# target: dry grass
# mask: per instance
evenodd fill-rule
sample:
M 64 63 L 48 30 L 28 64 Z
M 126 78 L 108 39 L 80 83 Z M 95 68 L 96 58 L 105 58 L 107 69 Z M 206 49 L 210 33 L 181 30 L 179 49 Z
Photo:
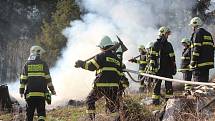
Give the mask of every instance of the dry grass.
M 144 97 L 144 95 L 134 94 L 130 94 L 126 96 L 125 95 L 124 103 L 127 107 L 127 108 L 126 112 L 129 114 L 128 118 L 129 120 L 142 121 L 148 121 L 152 120 L 152 114 L 150 113 L 151 111 L 156 109 L 160 109 L 160 107 L 150 106 L 143 106 L 139 103 Z M 87 107 L 83 106 L 76 107 L 72 106 L 66 106 L 64 107 L 59 107 L 55 109 L 51 110 L 47 112 L 47 121 L 77 121 L 81 120 L 82 117 L 86 117 L 87 115 L 85 111 Z M 105 112 L 105 99 L 100 99 L 102 100 L 97 101 L 96 106 L 97 115 L 97 119 L 98 121 L 103 120 L 103 121 L 107 120 L 107 121 L 114 117 L 112 117 L 108 116 Z M 11 114 L 3 114 L 0 116 L 0 120 L 7 121 L 12 121 L 14 116 Z M 35 118 L 35 121 L 36 121 L 37 118 Z
M 123 102 L 124 106 L 125 104 L 125 109 L 124 113 L 128 115 L 127 120 L 130 121 L 157 121 L 158 117 L 153 116 L 152 111 L 156 110 L 160 110 L 164 106 L 164 102 L 163 104 L 159 106 L 149 105 L 142 105 L 141 106 L 140 101 L 150 95 L 151 94 L 128 94 L 124 97 Z M 72 106 L 67 106 L 63 107 L 59 107 L 55 109 L 51 110 L 47 112 L 47 121 L 87 121 L 86 119 L 87 115 L 85 111 L 87 107 L 83 106 L 76 107 Z M 102 99 L 98 101 L 97 100 L 96 107 L 97 112 L 96 117 L 96 121 L 109 121 L 113 119 L 113 117 L 111 117 L 105 113 L 105 99 Z M 192 111 L 185 112 L 181 111 L 179 115 L 176 116 L 178 120 L 179 121 L 192 121 L 201 120 L 201 118 L 197 118 L 197 115 L 192 113 L 194 112 Z M 4 114 L 0 115 L 0 120 L 7 121 L 13 121 L 13 117 L 15 117 L 11 114 Z M 176 94 L 179 95 L 181 94 Z M 35 120 L 36 121 L 37 117 Z

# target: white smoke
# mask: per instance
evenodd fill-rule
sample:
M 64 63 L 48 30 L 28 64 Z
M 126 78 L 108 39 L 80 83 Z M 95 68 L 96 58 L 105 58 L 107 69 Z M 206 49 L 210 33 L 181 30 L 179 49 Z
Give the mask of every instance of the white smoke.
M 68 43 L 66 48 L 63 52 L 63 56 L 58 62 L 56 66 L 51 71 L 51 76 L 52 76 L 54 85 L 56 89 L 57 95 L 54 99 L 54 103 L 57 104 L 57 102 L 64 100 L 67 101 L 70 99 L 85 99 L 92 87 L 94 76 L 94 72 L 86 71 L 82 69 L 74 68 L 75 61 L 79 59 L 84 60 L 100 52 L 96 46 L 101 38 L 105 35 L 109 35 L 114 41 L 117 41 L 116 36 L 117 33 L 129 50 L 125 53 L 124 57 L 124 61 L 128 68 L 137 69 L 137 65 L 128 63 L 129 62 L 125 61 L 134 56 L 138 55 L 137 46 L 141 44 L 147 45 L 147 43 L 156 39 L 159 27 L 164 25 L 170 27 L 172 31 L 172 35 L 169 40 L 173 43 L 173 46 L 179 56 L 181 52 L 180 39 L 183 37 L 189 37 L 191 31 L 189 29 L 188 22 L 190 18 L 190 14 L 188 9 L 192 8 L 193 2 L 195 0 L 79 0 L 78 3 L 82 8 L 86 12 L 81 16 L 81 20 L 72 21 L 69 27 L 68 27 L 62 32 L 68 39 Z

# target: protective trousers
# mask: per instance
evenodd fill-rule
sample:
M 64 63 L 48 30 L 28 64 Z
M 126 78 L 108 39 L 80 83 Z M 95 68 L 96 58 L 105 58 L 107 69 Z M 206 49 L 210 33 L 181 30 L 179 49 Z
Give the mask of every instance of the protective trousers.
M 161 92 L 160 94 L 161 88 L 161 86 L 162 80 L 156 79 L 155 81 L 155 85 L 153 95 L 152 94 L 153 104 L 155 104 L 156 105 L 160 103 L 160 98 Z M 165 81 L 166 95 L 166 100 L 170 98 L 173 94 L 173 91 L 172 82 Z M 160 76 L 168 78 L 173 78 L 172 75 L 165 75 L 159 74 L 161 75 L 157 75 Z
M 183 72 L 183 80 L 190 81 L 191 81 L 192 77 L 192 72 L 190 71 L 187 71 Z M 191 84 L 185 84 L 185 88 L 183 89 L 187 90 L 189 90 L 193 87 L 192 86 Z
M 145 78 L 142 78 L 145 76 L 139 75 L 138 76 L 138 80 L 142 81 L 141 82 L 140 85 L 139 92 L 143 93 L 146 86 L 145 83 Z
M 45 99 L 41 97 L 42 98 L 33 97 L 29 97 L 26 101 L 27 103 L 27 107 L 26 109 L 27 113 L 26 111 L 27 119 L 25 120 L 29 121 L 33 121 L 34 113 L 36 109 L 37 111 L 38 117 L 38 121 L 45 121 L 46 114 L 45 107 Z
M 200 82 L 208 82 L 209 78 L 209 69 L 195 69 L 193 72 L 193 81 Z
M 153 80 L 155 79 L 148 77 L 141 76 L 143 77 L 141 81 L 139 91 L 140 93 L 147 92 L 151 92 L 153 89 Z
M 104 96 L 106 100 L 106 107 L 109 109 L 110 113 L 114 113 L 118 111 L 119 105 L 118 94 L 117 96 L 118 91 L 118 87 L 94 87 L 94 89 L 92 90 L 87 98 L 87 101 L 86 102 L 88 107 L 87 108 L 87 113 L 91 114 L 95 114 L 95 102 Z

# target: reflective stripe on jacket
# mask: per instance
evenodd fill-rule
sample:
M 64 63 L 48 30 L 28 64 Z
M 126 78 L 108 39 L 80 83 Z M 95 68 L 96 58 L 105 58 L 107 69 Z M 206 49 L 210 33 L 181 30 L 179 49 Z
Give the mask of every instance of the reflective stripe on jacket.
M 182 53 L 181 62 L 181 66 L 179 70 L 179 71 L 183 72 L 188 71 L 190 70 L 189 66 L 191 58 L 191 48 L 189 47 L 187 48 L 185 48 Z
M 191 61 L 193 61 L 197 63 L 196 68 L 207 68 L 209 69 L 214 67 L 214 44 L 212 36 L 209 32 L 202 28 L 199 28 L 193 33 L 191 38 L 192 44 L 191 48 L 192 47 L 191 51 L 192 51 Z

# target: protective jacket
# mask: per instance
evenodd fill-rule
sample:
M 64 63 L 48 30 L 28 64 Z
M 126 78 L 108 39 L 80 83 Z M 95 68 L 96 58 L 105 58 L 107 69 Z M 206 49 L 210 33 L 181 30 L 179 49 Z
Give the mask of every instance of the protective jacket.
M 214 68 L 214 44 L 212 36 L 209 32 L 202 28 L 199 28 L 193 33 L 191 39 L 192 43 L 191 48 L 192 48 L 191 50 L 192 54 L 191 59 L 191 63 L 195 63 L 192 65 L 194 69 L 201 69 L 199 68 L 209 69 Z
M 24 94 L 25 93 L 26 98 L 33 97 L 45 97 L 45 93 L 47 93 L 48 87 L 51 92 L 54 92 L 54 89 L 49 71 L 49 69 L 47 65 L 44 61 L 41 60 L 39 56 L 30 56 L 28 60 L 24 66 L 20 79 L 20 94 Z
M 121 89 L 123 90 L 128 87 L 129 87 L 129 83 L 128 79 L 124 73 L 123 74 L 123 69 L 126 69 L 126 65 L 122 63 L 124 62 L 122 62 L 123 60 L 123 52 L 116 52 L 117 56 L 119 59 L 122 65 L 121 70 L 120 68 L 121 72 L 120 85 Z
M 189 64 L 190 64 L 191 56 L 191 48 L 189 47 L 187 48 L 185 48 L 182 53 L 181 60 L 181 69 L 180 67 L 179 71 L 182 72 L 190 71 Z
M 135 58 L 134 62 L 139 64 L 139 71 L 141 72 L 145 72 L 145 69 L 147 64 L 147 60 L 145 59 L 147 59 L 146 54 L 142 54 L 141 53 L 140 58 L 141 59 L 137 60 Z
M 83 65 L 81 65 L 82 68 L 87 70 L 94 71 L 96 70 L 97 74 L 96 75 L 95 83 L 94 81 L 96 87 L 117 87 L 119 86 L 119 82 L 122 75 L 122 64 L 120 60 L 117 56 L 115 52 L 113 51 L 106 51 L 96 56 L 92 59 L 88 61 L 83 63 Z
M 150 56 L 150 71 L 155 74 L 158 73 L 162 74 L 163 75 L 175 75 L 176 72 L 175 57 L 174 51 L 171 43 L 167 41 L 167 39 L 163 37 L 159 37 L 151 49 Z

